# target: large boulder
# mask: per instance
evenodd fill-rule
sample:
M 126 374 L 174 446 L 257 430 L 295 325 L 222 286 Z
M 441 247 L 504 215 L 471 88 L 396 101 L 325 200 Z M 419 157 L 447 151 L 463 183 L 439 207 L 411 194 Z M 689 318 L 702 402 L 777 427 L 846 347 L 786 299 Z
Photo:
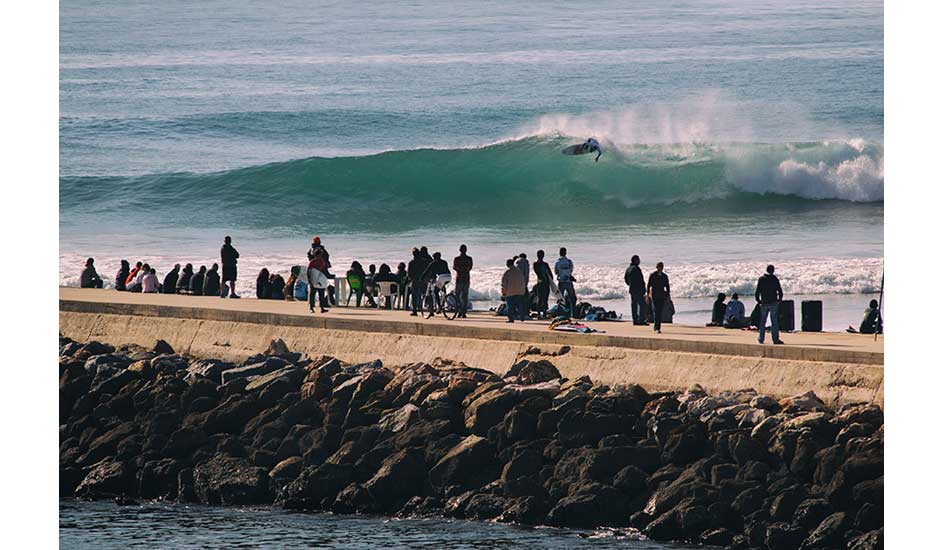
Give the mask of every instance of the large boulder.
M 194 472 L 194 488 L 199 501 L 206 504 L 226 505 L 263 504 L 272 502 L 268 490 L 267 470 L 250 464 L 246 459 L 218 454 L 209 460 L 195 467 Z
M 517 383 L 525 385 L 535 384 L 552 380 L 561 380 L 561 375 L 557 368 L 550 362 L 546 360 L 541 360 L 528 363 L 521 368 L 517 374 Z
M 91 499 L 108 498 L 132 493 L 134 478 L 131 470 L 124 462 L 107 459 L 93 466 L 77 488 L 75 493 L 77 497 Z
M 843 548 L 844 539 L 844 535 L 849 526 L 845 512 L 837 512 L 829 516 L 814 529 L 803 542 L 801 548 L 804 550 L 836 548 Z
M 429 472 L 429 478 L 433 485 L 439 487 L 456 484 L 462 485 L 483 471 L 495 461 L 492 444 L 485 438 L 477 435 L 470 435 L 447 452 Z
M 422 486 L 426 477 L 426 464 L 422 451 L 416 448 L 401 449 L 383 461 L 381 466 L 374 476 L 365 483 L 366 488 L 381 511 L 391 510 L 394 505 L 411 496 L 422 494 Z
M 470 432 L 485 436 L 490 428 L 500 423 L 511 409 L 519 402 L 520 398 L 518 393 L 510 387 L 501 387 L 483 394 L 476 399 L 465 409 L 463 418 L 465 426 Z
M 555 526 L 566 527 L 591 528 L 602 526 L 618 526 L 626 523 L 629 513 L 627 507 L 627 498 L 619 491 L 612 487 L 597 483 L 586 483 L 577 487 L 567 496 L 560 499 L 551 510 L 548 515 L 548 523 Z

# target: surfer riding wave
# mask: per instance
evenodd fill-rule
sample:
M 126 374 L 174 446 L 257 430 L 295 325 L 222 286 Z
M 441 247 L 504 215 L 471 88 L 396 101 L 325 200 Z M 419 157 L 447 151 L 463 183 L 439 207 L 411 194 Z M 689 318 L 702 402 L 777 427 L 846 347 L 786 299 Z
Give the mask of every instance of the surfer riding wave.
M 581 155 L 596 152 L 597 154 L 594 162 L 598 161 L 602 153 L 601 147 L 598 141 L 594 138 L 590 137 L 583 143 L 570 146 L 563 149 L 561 153 L 568 155 Z

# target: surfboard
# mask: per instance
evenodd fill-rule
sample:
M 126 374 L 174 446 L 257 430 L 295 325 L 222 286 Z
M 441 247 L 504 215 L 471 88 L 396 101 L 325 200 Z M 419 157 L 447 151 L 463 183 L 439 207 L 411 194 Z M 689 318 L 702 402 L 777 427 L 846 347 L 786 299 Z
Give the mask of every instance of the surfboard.
M 582 144 L 576 144 L 564 148 L 561 150 L 562 154 L 569 155 L 575 155 L 588 154 L 592 152 L 584 149 Z

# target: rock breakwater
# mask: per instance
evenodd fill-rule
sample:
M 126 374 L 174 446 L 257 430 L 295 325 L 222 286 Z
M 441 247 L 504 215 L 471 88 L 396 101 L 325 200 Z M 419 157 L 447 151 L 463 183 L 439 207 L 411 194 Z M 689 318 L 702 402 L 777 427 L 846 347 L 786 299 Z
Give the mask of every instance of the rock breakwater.
M 580 527 L 634 527 L 654 540 L 681 540 L 719 546 L 768 549 L 883 548 L 883 411 L 874 404 L 852 404 L 833 411 L 811 393 L 777 401 L 750 389 L 711 396 L 698 386 L 682 392 L 650 393 L 639 386 L 597 386 L 587 378 L 566 379 L 546 360 L 517 362 L 504 377 L 447 360 L 390 367 L 378 361 L 351 365 L 331 357 L 310 358 L 291 351 L 278 339 L 264 352 L 237 363 L 182 356 L 161 340 L 153 348 L 60 340 L 60 495 L 83 498 L 162 499 L 225 505 L 274 504 L 288 509 L 414 516 L 436 515 L 537 525 Z

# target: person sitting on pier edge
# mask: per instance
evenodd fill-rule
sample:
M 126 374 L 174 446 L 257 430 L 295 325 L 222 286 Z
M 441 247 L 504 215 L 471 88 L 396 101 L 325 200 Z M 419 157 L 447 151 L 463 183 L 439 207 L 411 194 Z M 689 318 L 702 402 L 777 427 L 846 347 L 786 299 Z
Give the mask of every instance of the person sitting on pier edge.
M 283 289 L 283 299 L 289 301 L 294 301 L 296 297 L 294 297 L 296 285 L 299 275 L 299 266 L 293 266 L 289 277 Z
M 178 294 L 187 294 L 189 291 L 189 287 L 191 279 L 194 274 L 194 269 L 191 263 L 186 263 L 179 277 L 176 290 Z
M 145 263 L 138 267 L 135 273 L 134 279 L 131 283 L 127 283 L 127 291 L 131 292 L 140 293 L 143 287 L 143 281 L 144 277 L 151 269 L 150 264 Z
M 142 282 L 142 293 L 159 293 L 161 289 L 161 286 L 158 280 L 155 268 L 151 268 L 143 277 Z
M 730 301 L 726 305 L 723 323 L 724 328 L 745 328 L 749 325 L 748 320 L 745 316 L 745 307 L 742 301 L 740 301 L 738 293 L 734 293 Z
M 351 294 L 355 292 L 356 298 L 356 307 L 361 307 L 363 297 L 365 293 L 368 302 L 371 307 L 376 307 L 371 295 L 367 294 L 367 278 L 362 266 L 358 261 L 353 261 L 350 270 L 347 271 L 346 276 L 348 280 L 355 279 L 358 284 L 356 285 L 351 284 Z
M 409 310 L 410 308 L 409 300 L 407 298 L 407 289 L 409 282 L 408 274 L 405 262 L 400 262 L 397 266 L 396 276 L 399 284 L 399 295 L 403 302 L 403 310 Z
M 859 330 L 855 331 L 852 325 L 848 327 L 847 332 L 852 333 L 870 334 L 883 333 L 883 327 L 880 313 L 878 300 L 871 299 L 868 307 L 865 311 L 863 319 L 860 325 Z
M 727 297 L 725 293 L 719 293 L 713 305 L 711 322 L 705 325 L 709 327 L 721 327 L 724 323 L 726 305 L 725 301 Z
M 196 296 L 200 296 L 203 294 L 205 274 L 206 274 L 207 270 L 206 266 L 202 265 L 197 272 L 193 274 L 189 283 L 189 290 L 192 295 Z
M 120 291 L 126 290 L 125 280 L 129 276 L 130 270 L 130 266 L 128 260 L 124 259 L 120 261 L 120 267 L 116 275 L 115 280 L 115 290 Z
M 266 267 L 261 269 L 256 280 L 256 297 L 259 299 L 269 299 L 269 291 L 270 275 L 269 271 Z
M 391 269 L 388 264 L 384 263 L 380 265 L 379 270 L 374 280 L 377 285 L 380 283 L 397 283 L 397 288 L 399 283 L 399 279 L 396 274 L 392 273 Z M 393 297 L 387 296 L 383 305 L 385 308 L 389 309 L 393 307 Z
M 171 294 L 175 293 L 179 277 L 180 268 L 180 264 L 175 264 L 172 270 L 165 275 L 161 286 L 163 294 Z
M 135 266 L 128 274 L 125 280 L 123 289 L 128 290 L 135 280 L 143 266 L 143 264 L 140 260 Z
M 278 300 L 283 300 L 284 298 L 283 292 L 285 285 L 285 279 L 278 273 L 271 274 L 269 289 L 269 299 Z
M 223 297 L 220 293 L 221 288 L 220 283 L 220 276 L 218 271 L 219 267 L 217 263 L 213 263 L 211 269 L 206 272 L 205 277 L 203 291 L 203 296 L 216 296 Z
M 94 259 L 90 257 L 86 260 L 85 265 L 80 278 L 80 288 L 103 288 L 103 281 L 98 274 L 94 266 Z

